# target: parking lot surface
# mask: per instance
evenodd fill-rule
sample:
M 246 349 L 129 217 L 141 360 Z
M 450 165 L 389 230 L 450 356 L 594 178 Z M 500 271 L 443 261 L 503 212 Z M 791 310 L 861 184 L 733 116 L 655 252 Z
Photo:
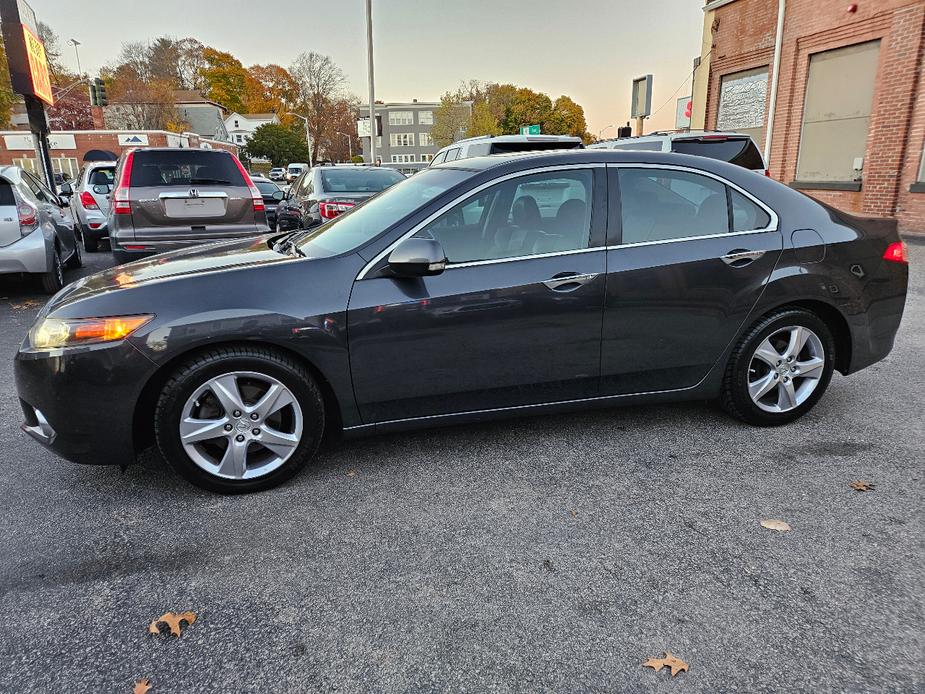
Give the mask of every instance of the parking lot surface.
M 214 496 L 184 484 L 151 452 L 125 471 L 66 463 L 18 432 L 21 417 L 12 378 L 12 356 L 45 299 L 11 280 L 0 285 L 0 692 L 130 692 L 136 679 L 150 678 L 152 692 L 307 692 L 922 691 L 925 687 L 925 480 L 925 245 L 912 245 L 910 293 L 896 346 L 889 359 L 848 378 L 836 374 L 827 395 L 809 415 L 787 427 L 759 430 L 731 420 L 709 402 L 637 407 L 382 436 L 327 447 L 314 465 L 284 487 L 248 497 Z M 179 638 L 148 635 L 148 622 L 167 611 L 195 610 L 199 618 Z M 690 665 L 675 678 L 640 665 L 668 650 Z M 776 533 L 759 525 L 762 519 L 785 519 L 793 530 Z M 86 254 L 87 272 L 107 266 L 109 254 Z M 100 402 L 99 417 L 129 403 Z M 852 490 L 855 479 L 875 483 L 870 493 Z

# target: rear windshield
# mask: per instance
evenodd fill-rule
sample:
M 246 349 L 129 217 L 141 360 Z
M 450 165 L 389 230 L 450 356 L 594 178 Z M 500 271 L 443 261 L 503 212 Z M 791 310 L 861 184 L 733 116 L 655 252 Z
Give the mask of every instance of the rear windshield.
M 10 184 L 4 180 L 0 180 L 0 206 L 15 206 L 16 204 L 15 197 Z
M 298 173 L 302 171 L 304 167 L 298 166 L 290 166 L 288 169 L 288 173 Z
M 354 168 L 332 168 L 322 170 L 321 175 L 322 187 L 325 192 L 368 192 L 377 193 L 404 179 L 403 175 L 395 171 L 379 169 L 368 169 L 360 167 Z
M 206 185 L 224 185 L 245 186 L 245 182 L 233 158 L 228 153 L 186 149 L 178 149 L 169 151 L 139 151 L 134 154 L 130 185 L 134 187 L 152 187 Z
M 263 181 L 254 181 L 254 183 L 257 187 L 261 194 L 271 194 L 279 190 L 279 187 L 275 184 L 271 182 Z
M 748 169 L 761 170 L 764 166 L 760 153 L 752 140 L 747 138 L 705 139 L 696 139 L 674 140 L 672 144 L 672 152 L 695 155 L 726 161 Z
M 112 186 L 113 184 L 115 172 L 115 167 L 109 168 L 98 168 L 91 171 L 89 175 L 88 182 L 89 185 L 103 185 Z

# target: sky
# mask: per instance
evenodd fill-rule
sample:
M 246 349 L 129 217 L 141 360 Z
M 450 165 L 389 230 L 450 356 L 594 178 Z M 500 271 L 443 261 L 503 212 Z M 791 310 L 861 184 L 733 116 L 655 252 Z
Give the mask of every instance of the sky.
M 376 100 L 388 101 L 433 101 L 468 79 L 516 84 L 547 93 L 553 99 L 564 93 L 583 106 L 591 133 L 630 119 L 631 79 L 651 72 L 653 79 L 653 115 L 645 130 L 673 128 L 676 98 L 690 95 L 691 62 L 699 54 L 702 26 L 702 0 L 430 0 L 373 0 L 373 16 Z M 179 39 L 188 36 L 238 57 L 244 65 L 275 63 L 288 66 L 300 52 L 314 51 L 328 55 L 346 72 L 350 92 L 367 101 L 365 0 L 278 0 L 272 3 L 210 0 L 123 0 L 117 3 L 82 0 L 28 0 L 39 17 L 60 36 L 63 62 L 76 71 L 74 48 L 65 42 L 71 38 L 78 39 L 81 68 L 92 75 L 117 56 L 121 42 L 150 40 L 165 34 Z M 613 128 L 602 135 L 614 136 Z

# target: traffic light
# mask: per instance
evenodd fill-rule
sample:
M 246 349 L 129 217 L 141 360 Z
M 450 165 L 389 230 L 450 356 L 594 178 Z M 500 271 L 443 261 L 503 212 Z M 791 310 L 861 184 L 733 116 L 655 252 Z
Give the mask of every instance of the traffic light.
M 105 84 L 101 78 L 94 78 L 90 83 L 89 88 L 90 102 L 91 106 L 97 106 L 102 107 L 108 105 L 108 101 Z

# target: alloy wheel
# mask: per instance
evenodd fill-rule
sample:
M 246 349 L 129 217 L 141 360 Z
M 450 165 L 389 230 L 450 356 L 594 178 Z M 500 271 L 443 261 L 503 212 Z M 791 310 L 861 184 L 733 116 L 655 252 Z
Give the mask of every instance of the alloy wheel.
M 294 454 L 301 440 L 303 424 L 302 410 L 295 396 L 281 381 L 265 374 L 248 371 L 235 371 L 210 378 L 193 392 L 182 409 L 178 436 L 185 452 L 195 464 L 210 474 L 227 479 L 252 479 L 266 475 L 279 468 Z
M 765 412 L 780 413 L 791 411 L 807 401 L 818 385 L 825 371 L 825 353 L 822 342 L 818 335 L 805 326 L 795 325 L 778 329 L 759 344 L 750 360 L 748 378 L 748 391 L 753 403 Z

